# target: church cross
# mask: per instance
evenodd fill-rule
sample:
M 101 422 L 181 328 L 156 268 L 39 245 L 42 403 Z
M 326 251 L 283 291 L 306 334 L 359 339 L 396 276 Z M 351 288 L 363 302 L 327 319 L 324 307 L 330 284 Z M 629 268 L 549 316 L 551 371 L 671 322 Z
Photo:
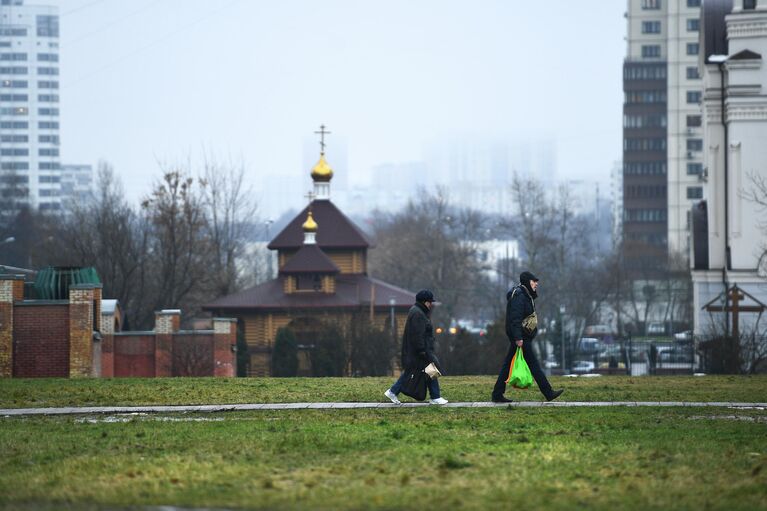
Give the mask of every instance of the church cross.
M 325 130 L 326 126 L 322 124 L 319 131 L 315 131 L 314 133 L 320 135 L 320 141 L 321 151 L 324 155 L 325 151 L 325 147 L 326 145 L 324 140 L 326 134 L 331 134 L 331 132 Z
M 727 297 L 732 304 L 731 306 L 727 306 L 709 305 L 705 307 L 708 312 L 732 312 L 732 334 L 733 338 L 739 337 L 739 314 L 742 312 L 751 312 L 760 313 L 764 311 L 765 307 L 761 305 L 753 306 L 741 306 L 740 304 L 745 298 L 745 296 L 737 286 L 733 286 L 727 293 Z
M 312 191 L 309 191 L 303 196 L 308 199 L 309 203 L 311 204 L 315 198 L 317 194 Z

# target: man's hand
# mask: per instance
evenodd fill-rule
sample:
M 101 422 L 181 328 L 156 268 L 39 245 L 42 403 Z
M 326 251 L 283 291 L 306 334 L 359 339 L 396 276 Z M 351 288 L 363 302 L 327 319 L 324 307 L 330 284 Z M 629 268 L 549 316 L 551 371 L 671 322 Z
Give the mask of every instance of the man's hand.
M 522 347 L 523 345 L 523 340 L 520 339 L 520 340 L 515 341 L 515 342 L 518 347 Z

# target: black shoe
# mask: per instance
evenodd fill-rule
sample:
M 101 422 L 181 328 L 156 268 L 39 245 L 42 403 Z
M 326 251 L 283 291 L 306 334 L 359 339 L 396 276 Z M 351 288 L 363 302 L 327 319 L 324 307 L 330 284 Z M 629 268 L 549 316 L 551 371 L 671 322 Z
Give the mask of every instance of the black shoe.
M 510 403 L 514 401 L 510 399 L 509 399 L 502 395 L 500 396 L 492 396 L 491 398 L 492 402 L 499 403 Z
M 561 389 L 557 390 L 552 390 L 550 394 L 546 397 L 547 401 L 551 401 L 555 399 L 561 395 L 564 391 L 564 389 Z

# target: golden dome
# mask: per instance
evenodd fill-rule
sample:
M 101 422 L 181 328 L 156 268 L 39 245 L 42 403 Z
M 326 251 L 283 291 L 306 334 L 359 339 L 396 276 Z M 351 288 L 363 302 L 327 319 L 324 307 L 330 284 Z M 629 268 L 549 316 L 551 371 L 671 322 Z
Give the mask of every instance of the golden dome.
M 312 212 L 309 210 L 307 220 L 303 223 L 302 228 L 305 233 L 316 233 L 318 229 L 318 225 L 313 218 Z
M 311 176 L 314 181 L 327 182 L 331 180 L 333 175 L 333 171 L 326 161 L 323 153 L 321 153 L 320 158 L 318 162 L 313 168 L 311 172 Z

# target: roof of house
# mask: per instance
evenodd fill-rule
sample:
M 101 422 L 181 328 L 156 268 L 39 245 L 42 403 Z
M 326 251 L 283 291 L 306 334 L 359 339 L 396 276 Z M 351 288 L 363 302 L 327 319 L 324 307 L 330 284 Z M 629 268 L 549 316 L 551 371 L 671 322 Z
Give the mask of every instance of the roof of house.
M 761 60 L 762 58 L 761 54 L 748 49 L 745 49 L 729 57 L 729 61 L 736 60 Z
M 367 276 L 358 274 L 341 274 L 336 276 L 335 293 L 310 292 L 297 292 L 286 294 L 283 289 L 282 279 L 275 279 L 236 294 L 225 296 L 203 306 L 203 310 L 227 312 L 252 310 L 297 309 L 336 309 L 370 307 L 371 299 L 375 308 L 393 307 L 398 309 L 409 308 L 415 301 L 415 293 Z
M 339 273 L 340 271 L 336 264 L 315 244 L 304 244 L 287 262 L 280 270 L 280 274 L 311 273 Z
M 331 248 L 367 248 L 372 246 L 371 242 L 361 229 L 360 229 L 329 200 L 315 200 L 298 214 L 268 245 L 268 248 L 273 250 L 286 249 L 296 249 L 302 246 L 304 238 L 304 233 L 302 225 L 307 217 L 310 207 L 314 218 L 319 227 L 316 238 L 317 245 L 322 249 Z

